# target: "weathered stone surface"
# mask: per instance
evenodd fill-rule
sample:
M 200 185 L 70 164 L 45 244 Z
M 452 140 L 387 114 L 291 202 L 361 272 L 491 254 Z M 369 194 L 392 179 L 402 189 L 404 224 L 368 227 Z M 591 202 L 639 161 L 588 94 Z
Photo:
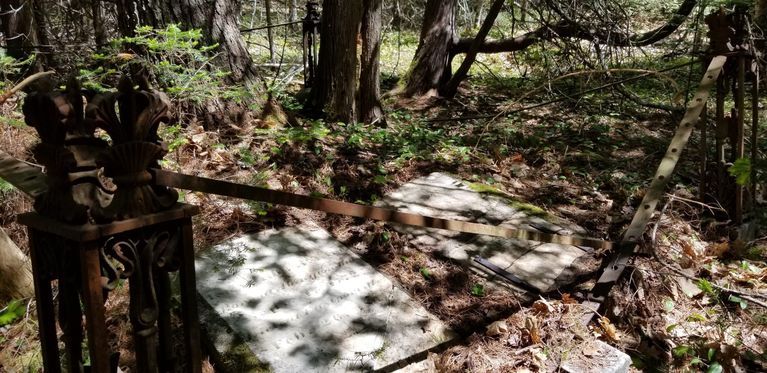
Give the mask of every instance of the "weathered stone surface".
M 433 173 L 428 176 L 411 181 L 385 197 L 380 204 L 397 209 L 429 216 L 536 230 L 566 235 L 585 234 L 584 229 L 549 215 L 533 206 L 516 202 L 487 186 L 475 186 L 475 189 L 485 189 L 485 194 L 474 190 L 467 184 L 449 175 L 441 173 Z M 484 257 L 494 264 L 512 273 L 541 292 L 549 292 L 573 280 L 570 268 L 577 259 L 589 253 L 587 249 L 569 245 L 549 244 L 484 236 L 477 236 L 433 229 L 424 229 L 402 226 L 397 226 L 400 231 L 412 234 L 412 243 L 417 246 L 428 247 L 441 251 L 446 257 L 465 262 L 474 267 L 479 267 L 471 260 L 476 256 Z
M 564 371 L 571 373 L 627 373 L 632 362 L 628 355 L 604 342 L 597 340 L 592 340 L 583 343 L 570 353 L 567 359 L 563 362 L 561 366 Z
M 286 228 L 238 238 L 230 242 L 214 247 L 197 260 L 198 288 L 200 295 L 231 328 L 258 358 L 274 372 L 328 372 L 377 369 L 394 364 L 402 364 L 410 356 L 430 349 L 452 338 L 452 334 L 445 325 L 413 301 L 387 278 L 332 238 L 326 231 L 315 227 L 311 229 Z M 213 340 L 225 348 L 232 343 L 219 336 Z

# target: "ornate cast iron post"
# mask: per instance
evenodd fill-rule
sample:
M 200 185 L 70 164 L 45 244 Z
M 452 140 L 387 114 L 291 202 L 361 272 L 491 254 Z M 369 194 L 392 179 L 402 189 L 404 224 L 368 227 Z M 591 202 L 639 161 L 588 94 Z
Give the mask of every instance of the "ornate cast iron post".
M 110 351 L 104 304 L 109 293 L 122 279 L 127 279 L 130 292 L 130 320 L 132 325 L 138 372 L 200 371 L 201 366 L 191 217 L 198 212 L 196 207 L 178 203 L 175 190 L 153 185 L 149 169 L 159 167 L 159 161 L 168 152 L 157 136 L 157 125 L 168 122 L 169 103 L 162 93 L 149 89 L 144 79 L 136 82 L 123 78 L 117 92 L 93 96 L 85 108 L 81 89 L 72 81 L 65 92 L 34 92 L 25 100 L 24 109 L 26 123 L 37 130 L 42 142 L 33 149 L 34 156 L 46 167 L 48 190 L 35 200 L 35 211 L 20 215 L 18 221 L 28 227 L 36 295 L 43 360 L 46 372 L 61 372 L 55 319 L 62 331 L 68 372 L 83 372 L 82 330 L 84 317 L 92 372 L 116 372 L 119 355 Z M 169 273 L 179 271 L 186 361 L 178 361 L 171 346 L 170 297 L 171 290 Z M 52 283 L 58 281 L 58 315 L 54 314 Z M 95 129 L 103 129 L 109 140 L 95 138 Z
M 738 224 L 743 223 L 744 215 L 747 210 L 746 188 L 736 183 L 734 178 L 729 176 L 727 171 L 732 164 L 746 155 L 745 148 L 746 84 L 751 83 L 751 102 L 752 112 L 751 137 L 755 139 L 758 125 L 759 64 L 748 29 L 748 17 L 745 7 L 737 6 L 734 12 L 728 13 L 723 7 L 704 18 L 709 28 L 708 34 L 710 41 L 708 56 L 721 55 L 728 55 L 728 60 L 724 67 L 724 71 L 717 82 L 717 90 L 714 133 L 715 137 L 715 155 L 714 162 L 716 199 L 721 202 L 733 220 Z M 706 180 L 707 164 L 702 165 L 701 190 L 707 190 Z M 735 106 L 725 113 L 725 100 L 730 94 Z M 752 143 L 752 165 L 756 158 L 755 143 Z M 756 190 L 753 183 L 750 190 L 752 197 Z M 705 141 L 701 146 L 705 152 L 706 146 Z M 707 162 L 705 155 L 702 161 Z
M 321 15 L 319 11 L 319 2 L 312 0 L 306 2 L 306 15 L 303 20 L 302 24 L 303 36 L 303 50 L 304 84 L 304 88 L 312 88 L 316 75 L 318 39 L 320 23 L 321 23 Z

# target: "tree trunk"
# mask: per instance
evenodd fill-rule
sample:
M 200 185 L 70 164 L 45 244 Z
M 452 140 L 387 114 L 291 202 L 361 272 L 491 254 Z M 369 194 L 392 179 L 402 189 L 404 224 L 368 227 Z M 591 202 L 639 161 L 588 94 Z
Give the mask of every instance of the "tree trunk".
M 9 56 L 19 60 L 25 59 L 29 55 L 29 51 L 25 46 L 27 45 L 31 35 L 32 15 L 32 8 L 28 2 L 21 0 L 12 0 L 0 2 L 0 22 L 5 39 L 8 57 Z
M 487 16 L 474 40 L 461 65 L 455 74 L 440 92 L 444 97 L 453 98 L 457 92 L 459 86 L 462 80 L 465 79 L 476 58 L 479 48 L 484 41 L 493 25 L 504 3 L 504 0 L 495 0 L 490 9 Z
M 270 62 L 274 62 L 274 48 L 273 29 L 270 27 L 267 30 L 267 35 L 268 43 L 270 58 Z M 265 0 L 266 24 L 267 26 L 271 26 L 272 22 L 271 13 L 272 13 L 271 0 Z
M 92 19 L 93 23 L 94 33 L 94 38 L 97 48 L 103 47 L 106 43 L 106 33 L 104 28 L 103 19 L 103 14 L 101 6 L 101 0 L 91 0 Z
M 434 95 L 438 94 L 438 88 L 450 80 L 452 55 L 450 50 L 457 38 L 455 32 L 455 14 L 456 0 L 428 0 L 426 6 L 419 44 L 413 62 L 405 91 L 406 96 L 427 95 Z
M 118 25 L 123 35 L 133 35 L 136 26 L 143 25 L 159 28 L 164 27 L 171 23 L 179 23 L 182 29 L 202 29 L 205 45 L 219 44 L 219 56 L 216 61 L 218 65 L 231 72 L 228 79 L 234 82 L 250 81 L 257 75 L 250 55 L 239 31 L 239 21 L 241 6 L 240 0 L 116 0 L 118 11 Z
M 127 37 L 135 36 L 135 30 L 139 22 L 136 4 L 134 0 L 116 0 L 117 19 L 118 29 L 121 35 Z
M 361 29 L 362 43 L 359 96 L 360 106 L 360 119 L 366 123 L 376 123 L 383 120 L 383 112 L 380 101 L 380 66 L 379 61 L 381 41 L 381 32 L 382 0 L 364 0 L 364 11 Z
M 237 82 L 250 81 L 256 77 L 256 71 L 253 65 L 252 59 L 240 32 L 239 21 L 241 6 L 240 2 L 236 0 L 216 0 L 210 23 L 210 31 L 209 40 L 210 44 L 219 43 L 221 51 L 220 57 L 224 66 L 228 66 L 228 68 L 231 73 L 231 80 Z M 204 31 L 207 28 L 202 27 Z
M 297 18 L 297 0 L 289 0 L 289 22 L 296 22 Z M 289 26 L 292 31 L 296 30 L 296 24 L 292 24 Z
M 316 108 L 321 108 L 328 119 L 351 123 L 357 120 L 355 99 L 357 76 L 357 38 L 359 26 L 362 15 L 362 2 L 358 0 L 324 0 L 321 30 L 321 41 L 316 83 L 313 89 L 313 103 Z
M 30 262 L 13 241 L 8 236 L 2 228 L 0 228 L 0 298 L 6 298 L 17 299 L 28 298 L 34 295 L 34 287 Z
M 50 68 L 54 68 L 57 66 L 55 57 L 48 35 L 48 25 L 45 16 L 44 3 L 40 0 L 33 0 L 32 4 L 33 8 L 33 17 L 35 25 L 37 43 L 41 53 L 38 55 L 40 71 Z

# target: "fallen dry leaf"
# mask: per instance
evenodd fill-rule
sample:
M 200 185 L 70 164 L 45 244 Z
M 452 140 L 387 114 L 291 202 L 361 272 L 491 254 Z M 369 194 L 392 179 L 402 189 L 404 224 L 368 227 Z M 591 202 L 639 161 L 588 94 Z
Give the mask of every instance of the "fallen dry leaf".
M 533 317 L 527 317 L 525 323 L 526 328 L 530 336 L 532 344 L 538 344 L 542 342 L 542 339 L 540 335 L 540 331 L 538 327 L 538 320 Z
M 578 304 L 578 301 L 573 298 L 569 293 L 563 293 L 562 296 L 562 300 L 561 300 L 563 304 Z
M 487 336 L 499 336 L 504 335 L 509 333 L 509 329 L 508 326 L 504 320 L 500 320 L 494 322 L 487 327 Z
M 532 306 L 533 310 L 540 314 L 546 315 L 547 314 L 554 312 L 554 307 L 547 301 L 543 299 L 542 299 L 535 301 Z
M 681 241 L 680 243 L 683 252 L 686 257 L 694 261 L 694 260 L 698 259 L 699 255 L 695 250 L 692 244 L 688 241 Z
M 613 341 L 619 341 L 619 337 L 618 337 L 616 328 L 610 321 L 607 317 L 602 316 L 598 320 L 604 336 Z
M 713 243 L 708 246 L 706 250 L 706 255 L 714 257 L 720 257 L 730 250 L 730 246 L 729 242 L 723 242 L 719 243 Z

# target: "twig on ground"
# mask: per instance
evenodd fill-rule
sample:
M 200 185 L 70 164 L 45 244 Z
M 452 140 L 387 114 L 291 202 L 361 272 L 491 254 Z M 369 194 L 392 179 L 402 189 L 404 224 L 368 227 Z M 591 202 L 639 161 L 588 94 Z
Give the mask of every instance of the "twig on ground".
M 712 286 L 713 287 L 721 291 L 737 295 L 742 298 L 767 309 L 767 303 L 756 299 L 756 297 L 763 298 L 767 297 L 767 295 L 759 294 L 752 293 L 741 290 L 729 288 L 719 285 L 713 282 L 709 281 Z M 666 268 L 678 275 L 697 282 L 698 281 L 702 280 L 701 278 L 687 274 L 680 270 L 664 262 L 656 255 L 655 258 Z
M 36 80 L 41 78 L 47 76 L 54 74 L 54 71 L 48 71 L 44 72 L 39 72 L 32 75 L 26 78 L 5 93 L 0 96 L 0 104 L 2 104 L 19 91 Z
M 737 294 L 742 298 L 767 309 L 767 303 L 756 299 L 754 297 L 767 298 L 767 295 L 758 294 L 745 292 L 743 291 L 724 287 L 713 282 L 710 282 L 713 287 L 725 292 Z M 680 197 L 673 195 L 668 195 L 669 199 L 660 211 L 659 217 L 653 229 L 651 236 L 651 246 L 655 246 L 656 233 L 666 210 L 676 199 L 684 200 L 686 202 L 697 203 L 710 208 L 712 207 L 701 203 Z M 653 251 L 653 255 L 658 262 L 665 267 L 678 275 L 697 282 L 701 280 L 701 278 L 689 275 L 665 262 L 658 256 L 654 249 Z

